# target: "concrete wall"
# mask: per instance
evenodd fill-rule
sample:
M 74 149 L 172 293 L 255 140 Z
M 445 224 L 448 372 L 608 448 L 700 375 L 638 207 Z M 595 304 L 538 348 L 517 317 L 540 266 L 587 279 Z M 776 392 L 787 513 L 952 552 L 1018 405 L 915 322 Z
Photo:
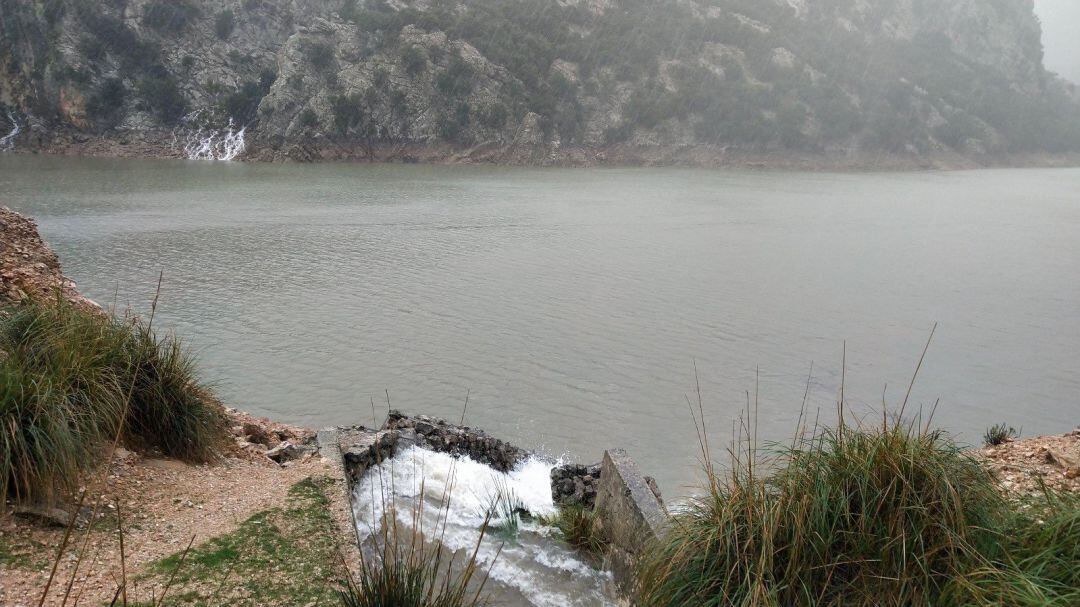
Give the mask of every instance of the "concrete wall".
M 595 510 L 603 531 L 611 543 L 609 548 L 608 559 L 614 579 L 621 591 L 628 594 L 632 592 L 640 556 L 649 543 L 656 540 L 662 533 L 669 520 L 669 516 L 662 503 L 634 461 L 623 450 L 613 450 L 605 452 L 601 467 Z

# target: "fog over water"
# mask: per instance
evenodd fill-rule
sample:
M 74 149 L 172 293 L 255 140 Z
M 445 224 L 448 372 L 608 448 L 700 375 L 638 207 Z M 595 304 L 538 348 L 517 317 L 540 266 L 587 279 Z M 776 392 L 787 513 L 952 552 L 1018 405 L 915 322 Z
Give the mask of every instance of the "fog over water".
M 1045 63 L 1047 68 L 1080 84 L 1080 0 L 1036 0 L 1035 5 L 1037 13 L 1043 23 L 1043 40 L 1046 52 Z

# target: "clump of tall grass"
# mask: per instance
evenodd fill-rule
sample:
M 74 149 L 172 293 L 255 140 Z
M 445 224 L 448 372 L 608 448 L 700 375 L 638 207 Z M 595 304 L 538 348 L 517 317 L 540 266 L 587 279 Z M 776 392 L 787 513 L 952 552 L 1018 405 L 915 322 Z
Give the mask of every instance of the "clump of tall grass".
M 492 475 L 492 482 L 494 491 L 489 497 L 489 502 L 480 514 L 485 518 L 486 532 L 495 536 L 506 542 L 512 543 L 517 541 L 523 520 L 531 519 L 531 514 L 526 506 L 502 475 Z
M 192 359 L 175 336 L 157 336 L 149 326 L 132 317 L 116 317 L 80 309 L 61 301 L 51 305 L 34 302 L 19 305 L 0 316 L 0 465 L 0 493 L 22 503 L 54 499 L 58 492 L 74 488 L 81 471 L 99 461 L 103 449 L 119 435 L 128 446 L 160 450 L 166 456 L 192 461 L 212 460 L 225 435 L 223 417 L 198 381 Z
M 380 492 L 383 514 L 381 527 L 361 547 L 359 569 L 354 576 L 346 566 L 347 577 L 339 594 L 344 607 L 479 607 L 489 604 L 483 590 L 494 562 L 485 571 L 478 560 L 480 547 L 490 532 L 494 531 L 493 520 L 507 510 L 517 521 L 512 499 L 501 493 L 494 496 L 485 511 L 475 544 L 462 560 L 444 545 L 449 509 L 454 490 L 455 471 L 451 468 L 450 481 L 442 498 L 442 505 L 432 527 L 426 531 L 423 524 L 424 504 L 424 483 L 408 514 L 412 525 L 399 524 L 393 486 L 382 486 Z
M 1013 515 L 990 473 L 967 455 L 944 433 L 897 421 L 883 426 L 822 428 L 775 453 L 771 476 L 761 477 L 751 452 L 733 457 L 730 475 L 721 479 L 710 464 L 708 492 L 675 516 L 669 534 L 655 546 L 642 567 L 638 600 L 646 606 L 757 605 L 1050 605 L 1061 596 L 1047 580 L 1058 576 L 1037 574 L 1035 564 L 1010 556 L 1002 539 Z M 1049 562 L 1040 551 L 1030 557 L 1040 563 Z
M 344 607 L 476 607 L 487 604 L 479 589 L 474 591 L 471 584 L 480 571 L 475 554 L 466 560 L 459 570 L 454 569 L 454 558 L 441 545 L 433 548 L 426 545 L 424 538 L 399 543 L 396 539 L 380 544 L 374 558 L 363 559 L 358 576 L 348 578 L 340 595 Z

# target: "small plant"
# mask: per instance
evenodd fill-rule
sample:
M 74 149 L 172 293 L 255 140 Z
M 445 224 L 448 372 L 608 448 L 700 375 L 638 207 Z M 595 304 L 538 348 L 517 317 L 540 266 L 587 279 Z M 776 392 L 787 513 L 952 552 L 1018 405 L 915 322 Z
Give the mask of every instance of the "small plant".
M 91 118 L 99 122 L 104 126 L 109 127 L 114 126 L 122 113 L 127 96 L 127 90 L 120 78 L 108 78 L 103 80 L 88 98 L 86 104 L 86 111 Z
M 305 108 L 300 114 L 298 119 L 301 127 L 309 129 L 317 127 L 319 123 L 318 114 L 310 108 Z
M 984 435 L 984 445 L 988 447 L 993 446 L 997 446 L 1014 439 L 1018 437 L 1019 433 L 1015 429 L 1004 424 L 997 424 L 987 429 Z
M 317 71 L 325 73 L 329 71 L 333 64 L 335 52 L 332 46 L 323 42 L 307 43 L 303 49 L 307 60 Z
M 341 135 L 345 135 L 354 129 L 364 130 L 365 114 L 360 96 L 353 93 L 353 95 L 335 95 L 330 99 L 335 130 Z
M 157 118 L 166 124 L 175 124 L 187 111 L 187 103 L 175 78 L 166 71 L 160 69 L 140 79 L 138 83 L 138 91 L 148 109 L 154 113 Z
M 236 22 L 235 15 L 232 10 L 227 9 L 218 13 L 215 17 L 215 33 L 219 39 L 225 40 L 229 38 L 235 29 Z
M 1080 494 L 1056 493 L 1045 490 L 1045 501 L 1040 504 L 1029 505 L 1016 517 L 1016 521 L 1007 535 L 1006 551 L 1016 566 L 1027 578 L 1037 580 L 1036 584 L 1050 588 L 1063 599 L 1060 604 L 1080 605 Z
M 495 490 L 490 499 L 490 504 L 484 513 L 487 532 L 497 535 L 501 539 L 507 542 L 513 542 L 517 539 L 522 521 L 532 517 L 525 505 L 520 499 L 502 476 L 493 476 L 492 480 Z
M 414 76 L 421 73 L 427 69 L 428 61 L 429 57 L 427 52 L 424 48 L 414 45 L 409 45 L 402 51 L 401 56 L 402 63 L 407 73 Z
M 145 25 L 161 32 L 183 33 L 190 23 L 200 15 L 200 10 L 188 0 L 156 0 L 144 7 L 143 21 Z
M 259 82 L 249 81 L 244 83 L 233 92 L 226 96 L 221 103 L 221 111 L 227 116 L 234 119 L 238 124 L 248 124 L 256 119 L 259 105 L 267 92 Z
M 642 570 L 640 604 L 647 606 L 734 605 L 959 605 L 991 603 L 985 590 L 966 585 L 967 576 L 990 568 L 1000 580 L 999 570 L 988 565 L 1000 557 L 1000 531 L 1007 520 L 1008 508 L 991 476 L 942 433 L 898 422 L 883 428 L 850 427 L 842 423 L 835 429 L 821 429 L 775 454 L 775 474 L 762 478 L 751 451 L 735 457 L 727 481 L 710 472 L 707 496 L 694 500 L 675 518 L 671 531 L 651 554 Z

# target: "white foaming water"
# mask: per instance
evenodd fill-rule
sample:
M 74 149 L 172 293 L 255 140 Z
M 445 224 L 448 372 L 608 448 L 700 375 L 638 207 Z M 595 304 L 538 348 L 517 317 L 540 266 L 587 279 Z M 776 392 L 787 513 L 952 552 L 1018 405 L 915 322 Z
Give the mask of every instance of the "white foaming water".
M 226 129 L 207 129 L 199 128 L 193 131 L 188 129 L 176 134 L 178 140 L 183 139 L 183 149 L 187 158 L 193 160 L 210 160 L 231 161 L 238 157 L 245 149 L 245 138 L 246 126 L 237 130 L 231 117 Z M 185 118 L 184 123 L 193 123 L 198 116 L 197 112 Z
M 14 149 L 14 141 L 21 131 L 21 126 L 13 114 L 9 112 L 7 116 L 12 125 L 12 130 L 5 136 L 0 139 L 0 151 L 9 151 Z
M 389 496 L 393 495 L 399 527 L 411 530 L 417 503 L 422 503 L 422 523 L 426 536 L 437 535 L 447 550 L 471 552 L 476 545 L 486 513 L 500 490 L 511 493 L 519 504 L 535 516 L 555 514 L 556 510 L 550 491 L 550 473 L 554 464 L 531 458 L 506 475 L 468 458 L 457 458 L 412 446 L 381 465 L 370 470 L 354 491 L 353 506 L 359 536 L 365 540 L 379 530 Z M 516 539 L 505 542 L 498 534 L 489 532 L 480 544 L 477 560 L 481 570 L 491 570 L 486 587 L 499 604 L 538 607 L 591 607 L 616 605 L 603 591 L 611 576 L 593 568 L 581 559 L 580 555 L 556 539 L 553 529 L 534 523 L 521 522 Z M 448 492 L 451 496 L 448 510 L 444 498 Z M 496 527 L 502 522 L 495 518 L 489 525 Z M 442 534 L 442 520 L 447 528 Z

